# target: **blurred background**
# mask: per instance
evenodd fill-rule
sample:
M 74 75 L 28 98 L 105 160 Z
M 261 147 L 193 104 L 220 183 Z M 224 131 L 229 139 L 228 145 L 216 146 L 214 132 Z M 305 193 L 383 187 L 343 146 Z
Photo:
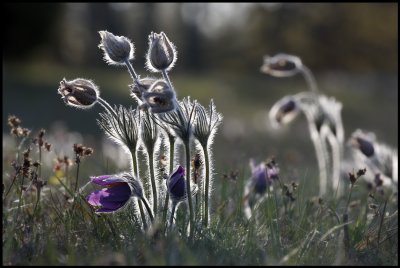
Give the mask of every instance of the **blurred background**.
M 272 131 L 267 120 L 268 111 L 274 103 L 285 95 L 307 90 L 304 79 L 300 76 L 288 78 L 274 78 L 260 72 L 264 55 L 274 55 L 281 52 L 296 55 L 314 72 L 320 91 L 343 102 L 343 117 L 346 139 L 358 128 L 374 132 L 379 140 L 393 147 L 398 147 L 398 3 L 331 4 L 227 3 L 76 3 L 36 4 L 3 4 L 4 27 L 3 50 L 3 151 L 12 149 L 13 140 L 8 135 L 7 116 L 15 113 L 22 121 L 22 125 L 36 132 L 43 127 L 51 134 L 55 154 L 66 154 L 72 156 L 72 143 L 81 142 L 102 153 L 102 157 L 112 159 L 123 166 L 128 164 L 115 145 L 106 142 L 103 133 L 96 124 L 100 107 L 84 111 L 65 106 L 57 93 L 59 82 L 65 77 L 68 81 L 78 77 L 93 79 L 100 88 L 102 97 L 112 104 L 137 105 L 129 95 L 130 76 L 124 68 L 109 66 L 102 60 L 102 53 L 98 46 L 100 39 L 98 30 L 106 30 L 129 38 L 135 43 L 135 60 L 131 63 L 142 77 L 150 74 L 144 67 L 150 31 L 164 31 L 178 49 L 178 61 L 170 76 L 180 99 L 189 95 L 206 106 L 213 97 L 218 111 L 224 115 L 224 121 L 215 140 L 214 155 L 217 159 L 215 169 L 219 176 L 231 170 L 247 168 L 250 156 L 262 160 L 274 154 L 282 170 L 294 178 L 317 173 L 315 156 L 304 116 L 279 132 Z

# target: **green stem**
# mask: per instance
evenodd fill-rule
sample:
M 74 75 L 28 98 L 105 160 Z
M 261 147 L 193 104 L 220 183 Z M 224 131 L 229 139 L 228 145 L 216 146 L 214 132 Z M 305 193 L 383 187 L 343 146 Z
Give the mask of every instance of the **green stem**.
M 77 158 L 77 165 L 76 180 L 74 190 L 76 193 L 78 186 L 79 172 L 80 162 L 79 158 Z
M 174 137 L 170 137 L 169 140 L 170 145 L 169 150 L 169 175 L 171 175 L 173 171 L 174 157 L 174 149 L 175 139 Z M 169 193 L 167 188 L 166 195 L 163 211 L 163 221 L 161 222 L 165 222 L 166 220 L 168 208 L 169 198 Z
M 388 198 L 386 198 L 384 205 L 384 206 L 383 210 L 381 214 L 381 218 L 379 228 L 377 242 L 377 243 L 379 247 L 381 232 L 383 223 L 385 215 L 387 203 L 388 202 Z
M 148 152 L 149 160 L 149 165 L 151 182 L 152 186 L 153 198 L 153 210 L 156 215 L 157 213 L 157 190 L 155 178 L 154 171 L 154 167 L 153 150 L 149 150 Z
M 141 200 L 145 206 L 146 209 L 148 213 L 152 223 L 153 221 L 154 223 L 154 215 L 146 198 L 144 196 L 140 198 L 142 199 Z
M 185 145 L 186 163 L 186 170 L 187 184 L 186 182 L 187 190 L 187 194 L 189 209 L 190 230 L 189 235 L 191 237 L 193 237 L 194 225 L 194 214 L 192 201 L 191 194 L 191 190 L 190 183 L 191 185 L 190 172 L 190 148 L 189 141 L 187 141 L 183 144 Z
M 349 194 L 345 208 L 346 210 L 346 214 L 348 210 L 348 206 L 350 202 L 351 197 L 354 184 L 351 184 L 351 186 Z
M 203 146 L 203 150 L 205 159 L 205 169 L 206 167 L 205 182 L 204 197 L 205 197 L 204 222 L 204 226 L 207 227 L 208 225 L 209 219 L 208 221 L 209 215 L 209 194 L 210 168 L 208 151 L 207 146 Z

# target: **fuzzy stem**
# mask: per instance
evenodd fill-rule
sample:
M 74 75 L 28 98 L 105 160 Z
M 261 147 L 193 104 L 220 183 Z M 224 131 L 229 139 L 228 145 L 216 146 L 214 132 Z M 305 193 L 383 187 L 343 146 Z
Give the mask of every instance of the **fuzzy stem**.
M 173 171 L 174 159 L 174 152 L 175 138 L 171 136 L 172 137 L 169 137 L 169 159 L 169 174 L 171 175 Z M 163 215 L 162 222 L 165 222 L 166 220 L 168 208 L 169 198 L 169 193 L 167 188 L 166 195 L 163 211 Z
M 150 175 L 152 187 L 153 197 L 153 210 L 156 215 L 157 213 L 157 190 L 155 178 L 154 171 L 154 163 L 153 154 L 154 156 L 153 150 L 148 150 L 149 162 Z
M 151 222 L 154 222 L 154 215 L 146 198 L 144 196 L 140 198 L 143 203 L 144 204 L 147 211 L 151 220 Z
M 127 67 L 128 71 L 130 74 L 132 78 L 134 83 L 137 85 L 139 84 L 138 80 L 139 82 L 138 76 L 134 70 L 133 66 L 132 65 L 129 60 L 125 60 L 125 64 Z
M 100 97 L 98 97 L 99 102 L 98 103 L 107 111 L 113 114 L 116 120 L 117 118 L 117 121 L 119 117 L 118 116 L 115 111 L 108 102 L 103 99 Z
M 312 122 L 309 122 L 310 126 L 310 132 L 312 141 L 314 145 L 315 150 L 319 169 L 320 191 L 321 196 L 325 194 L 326 192 L 327 179 L 326 160 L 324 149 L 323 141 L 319 138 L 318 132 L 315 128 L 315 126 L 311 126 Z
M 190 182 L 191 184 L 190 175 L 190 147 L 189 142 L 188 140 L 184 142 L 185 147 L 186 161 L 186 168 L 187 184 L 186 182 L 187 190 L 187 194 L 189 209 L 190 231 L 188 236 L 193 237 L 194 225 L 194 214 L 192 200 L 191 195 L 191 191 Z
M 135 149 L 131 149 L 130 151 L 132 159 L 132 163 L 133 167 L 132 169 L 135 177 L 135 174 L 138 180 L 139 175 L 137 159 L 136 151 Z M 146 218 L 144 212 L 142 201 L 139 199 L 137 199 L 140 213 L 142 220 L 144 230 L 147 230 L 147 225 Z
M 301 69 L 300 69 L 302 74 L 305 79 L 310 91 L 314 92 L 316 96 L 318 94 L 318 90 L 315 78 L 310 69 L 303 65 Z
M 205 159 L 205 166 L 206 170 L 205 181 L 205 190 L 204 194 L 205 198 L 204 220 L 204 226 L 207 227 L 208 227 L 209 211 L 209 194 L 210 168 L 209 158 L 207 146 L 203 146 L 203 150 Z
M 166 69 L 162 70 L 162 74 L 163 78 L 164 78 L 171 89 L 173 90 L 173 87 L 167 72 L 164 70 Z
M 173 221 L 176 208 L 177 203 L 173 201 L 172 204 L 172 208 L 169 221 L 169 228 L 172 228 Z

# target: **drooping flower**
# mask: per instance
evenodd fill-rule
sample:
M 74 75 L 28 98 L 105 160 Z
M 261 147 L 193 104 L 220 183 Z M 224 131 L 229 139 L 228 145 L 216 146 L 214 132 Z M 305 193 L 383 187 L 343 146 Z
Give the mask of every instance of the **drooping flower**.
M 142 100 L 144 104 L 140 107 L 150 108 L 151 113 L 163 113 L 175 110 L 177 103 L 175 93 L 164 80 L 156 80 L 150 87 L 148 91 L 143 91 L 142 96 Z
M 98 31 L 101 37 L 101 41 L 98 47 L 103 50 L 104 54 L 104 60 L 108 63 L 112 65 L 122 65 L 126 63 L 126 61 L 132 60 L 134 57 L 134 48 L 133 44 L 127 37 L 123 36 L 117 36 L 107 31 Z
M 265 55 L 263 64 L 261 68 L 261 71 L 267 74 L 277 77 L 289 77 L 294 75 L 300 72 L 302 67 L 302 63 L 300 58 L 296 56 L 281 53 L 271 57 Z
M 101 190 L 96 191 L 88 195 L 86 199 L 88 203 L 92 206 L 96 208 L 96 213 L 108 213 L 115 212 L 119 210 L 125 206 L 129 201 L 131 197 L 143 198 L 143 192 L 142 187 L 139 181 L 134 178 L 127 173 L 122 174 L 112 175 L 104 175 L 95 177 L 91 177 L 91 182 L 106 187 Z
M 147 60 L 146 64 L 150 71 L 157 72 L 164 71 L 162 70 L 168 71 L 172 69 L 177 59 L 177 52 L 174 45 L 163 32 L 159 34 L 152 32 L 149 36 L 149 49 L 147 55 Z
M 297 117 L 300 112 L 299 104 L 298 104 L 296 99 L 292 96 L 286 96 L 274 104 L 269 113 L 269 118 L 271 123 L 274 128 L 278 128 L 280 126 L 284 124 L 288 124 L 289 123 Z
M 58 89 L 58 93 L 63 96 L 61 97 L 67 105 L 83 109 L 87 109 L 92 107 L 98 100 L 99 96 L 99 91 L 97 86 L 91 81 L 86 79 L 78 78 L 68 82 L 65 78 L 60 82 L 60 85 Z
M 135 98 L 138 102 L 140 104 L 142 104 L 142 98 L 143 92 L 145 92 L 149 90 L 150 88 L 157 80 L 156 78 L 146 77 L 147 78 L 143 78 L 137 81 L 137 83 L 134 83 L 129 86 L 131 90 L 131 96 Z

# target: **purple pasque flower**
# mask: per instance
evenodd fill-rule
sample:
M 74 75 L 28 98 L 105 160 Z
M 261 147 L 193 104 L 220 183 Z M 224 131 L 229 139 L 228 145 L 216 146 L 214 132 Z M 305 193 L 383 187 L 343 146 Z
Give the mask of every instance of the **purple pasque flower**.
M 266 191 L 267 187 L 271 183 L 268 177 L 268 175 L 265 163 L 263 163 L 263 162 L 258 165 L 256 165 L 254 159 L 250 160 L 250 164 L 252 175 L 251 179 L 252 179 L 254 186 L 255 193 L 262 194 Z
M 137 192 L 130 184 L 126 175 L 104 175 L 96 177 L 91 177 L 91 182 L 106 187 L 100 190 L 94 192 L 88 195 L 86 199 L 89 204 L 97 208 L 95 212 L 98 213 L 108 213 L 117 211 L 126 205 L 132 196 Z
M 172 200 L 176 202 L 183 200 L 186 196 L 185 172 L 184 168 L 180 166 L 179 165 L 176 169 L 170 176 L 167 180 L 167 188 Z

